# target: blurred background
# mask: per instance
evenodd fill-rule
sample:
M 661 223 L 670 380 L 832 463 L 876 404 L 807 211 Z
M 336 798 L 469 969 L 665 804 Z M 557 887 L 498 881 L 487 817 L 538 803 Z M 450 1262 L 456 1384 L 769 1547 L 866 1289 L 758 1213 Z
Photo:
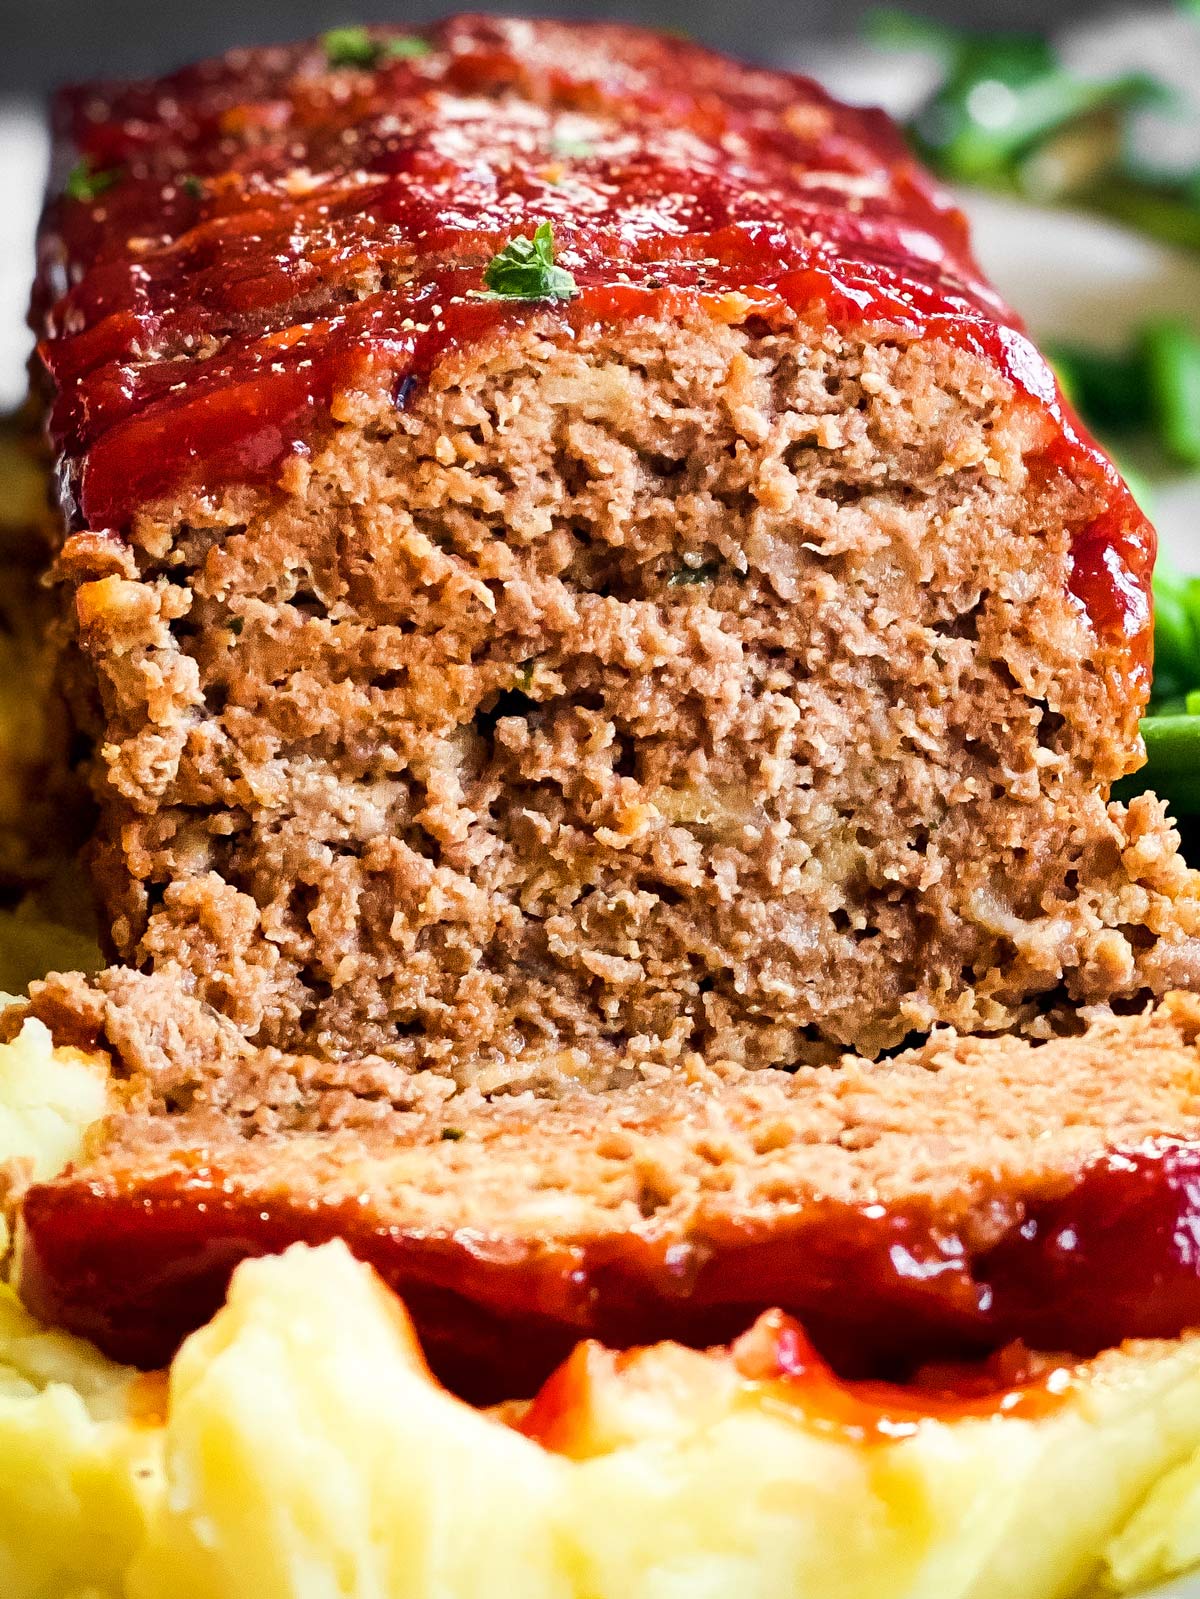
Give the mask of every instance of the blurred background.
M 235 43 L 269 42 L 350 22 L 394 20 L 419 22 L 452 8 L 432 0 L 378 0 L 364 9 L 347 0 L 95 0 L 4 0 L 0 90 L 34 92 L 69 77 L 156 72 L 199 54 L 215 52 Z M 479 9 L 618 18 L 684 30 L 720 48 L 767 60 L 782 59 L 816 35 L 854 34 L 858 21 L 869 10 L 868 0 L 783 0 L 746 6 L 730 0 L 543 0 L 542 5 L 479 5 Z M 1041 27 L 1097 12 L 1087 0 L 998 0 L 976 5 L 966 0 L 936 0 L 919 8 L 926 14 L 990 28 Z

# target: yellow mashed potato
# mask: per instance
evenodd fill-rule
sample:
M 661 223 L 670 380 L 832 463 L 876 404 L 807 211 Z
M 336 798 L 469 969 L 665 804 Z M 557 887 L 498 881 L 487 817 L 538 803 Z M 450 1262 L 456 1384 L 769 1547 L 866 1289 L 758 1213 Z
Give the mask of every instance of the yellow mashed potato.
M 1132 1346 L 1070 1370 L 1065 1399 L 1045 1414 L 921 1421 L 893 1440 L 866 1442 L 768 1396 L 724 1360 L 664 1344 L 618 1364 L 597 1356 L 576 1399 L 567 1448 L 555 1453 L 517 1431 L 500 1413 L 482 1413 L 450 1397 L 428 1376 L 408 1320 L 392 1295 L 339 1244 L 244 1264 L 222 1312 L 185 1344 L 165 1380 L 111 1365 L 86 1344 L 40 1326 L 0 1288 L 0 1594 L 5 1599 L 1002 1599 L 1054 1599 L 1124 1590 L 1200 1560 L 1200 1340 Z M 0 1157 L 42 1175 L 69 1159 L 106 1102 L 103 1064 L 52 1046 L 44 1029 L 32 1021 L 0 1054 Z

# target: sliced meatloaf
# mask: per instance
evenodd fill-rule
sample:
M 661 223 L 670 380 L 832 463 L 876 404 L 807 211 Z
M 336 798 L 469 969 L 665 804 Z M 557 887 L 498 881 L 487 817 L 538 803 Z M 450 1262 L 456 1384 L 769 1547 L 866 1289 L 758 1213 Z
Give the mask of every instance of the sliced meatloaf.
M 158 82 L 67 93 L 57 109 L 66 185 L 45 216 L 35 321 L 63 496 L 61 664 L 97 809 L 92 868 L 114 961 L 161 978 L 137 995 L 180 994 L 228 1018 L 248 1043 L 323 1059 L 328 1093 L 357 1093 L 363 1056 L 484 1090 L 616 1087 L 692 1052 L 757 1068 L 881 1051 L 941 1023 L 967 1031 L 1029 1026 L 1062 1002 L 1129 1004 L 1200 975 L 1197 894 L 1158 804 L 1109 805 L 1109 785 L 1141 761 L 1153 535 L 1123 484 L 1067 413 L 1047 367 L 972 262 L 962 217 L 915 166 L 882 116 L 838 107 L 812 84 L 630 29 L 466 17 L 417 36 L 357 30 L 293 48 L 238 53 Z
M 367 1122 L 362 1112 L 326 1129 L 262 1131 L 251 1108 L 262 1085 L 242 1076 L 243 1102 L 199 1104 L 170 1116 L 131 1104 L 79 1168 L 25 1196 L 16 1277 L 25 1302 L 123 1358 L 156 1365 L 219 1305 L 232 1266 L 243 1257 L 340 1235 L 401 1292 L 437 1370 L 458 1389 L 481 1399 L 532 1391 L 581 1336 L 621 1346 L 669 1337 L 700 1344 L 739 1334 L 765 1306 L 793 1311 L 841 1369 L 896 1372 L 936 1357 L 990 1349 L 1020 1337 L 1036 1347 L 1088 1352 L 1131 1336 L 1171 1336 L 1200 1322 L 1194 1240 L 1200 1227 L 1200 997 L 1178 994 L 1147 1015 L 1096 1022 L 1084 1037 L 1046 1042 L 943 1036 L 889 1061 L 782 1070 L 710 1067 L 694 1056 L 676 1073 L 599 1095 L 580 1089 L 549 1103 L 528 1093 L 490 1100 L 471 1089 L 440 1106 Z
M 58 108 L 66 187 L 47 209 L 34 320 L 61 489 L 59 670 L 96 811 L 90 863 L 114 962 L 100 975 L 48 978 L 31 999 L 58 1037 L 111 1051 L 122 1105 L 74 1169 L 24 1198 L 18 1278 L 29 1304 L 126 1356 L 154 1362 L 213 1306 L 237 1258 L 340 1232 L 405 1294 L 443 1371 L 471 1392 L 532 1385 L 578 1336 L 720 1338 L 769 1304 L 799 1313 L 843 1363 L 870 1367 L 1023 1337 L 1078 1347 L 1200 1322 L 1200 1281 L 1184 1247 L 1200 1170 L 1196 1000 L 1148 998 L 1200 984 L 1200 895 L 1158 801 L 1109 804 L 1110 786 L 1142 759 L 1137 723 L 1147 693 L 1153 534 L 1112 467 L 1072 420 L 1043 361 L 972 262 L 962 218 L 914 165 L 883 118 L 837 106 L 812 85 L 630 29 L 463 17 L 416 36 L 355 29 L 297 48 L 236 54 L 157 83 L 68 93 Z M 1013 1027 L 1044 1038 L 1066 1025 L 1078 1035 L 1039 1044 L 966 1038 Z M 878 1063 L 911 1033 L 933 1033 L 926 1046 Z

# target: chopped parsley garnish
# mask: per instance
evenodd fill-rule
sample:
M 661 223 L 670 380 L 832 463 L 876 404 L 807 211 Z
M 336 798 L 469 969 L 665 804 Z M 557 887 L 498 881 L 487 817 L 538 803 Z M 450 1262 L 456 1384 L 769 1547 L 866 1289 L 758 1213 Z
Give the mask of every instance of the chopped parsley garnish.
M 514 686 L 521 691 L 527 693 L 532 688 L 537 660 L 530 660 L 518 666 L 514 674 Z
M 330 67 L 358 67 L 368 69 L 375 67 L 385 60 L 414 59 L 430 54 L 433 48 L 426 40 L 417 35 L 400 35 L 382 39 L 373 38 L 363 26 L 335 28 L 322 35 L 322 40 Z
M 244 617 L 234 615 L 228 622 L 228 631 L 235 636 L 240 636 L 243 632 L 245 621 Z
M 117 183 L 121 175 L 121 168 L 96 169 L 85 159 L 74 168 L 66 180 L 65 193 L 70 199 L 85 203 L 92 203 Z
M 713 560 L 696 565 L 682 565 L 667 578 L 667 585 L 674 588 L 706 584 L 715 580 L 721 570 L 721 562 Z
M 447 1126 L 442 1129 L 440 1134 L 441 1140 L 454 1142 L 463 1140 L 466 1135 L 465 1130 L 461 1128 L 453 1126 Z
M 552 151 L 556 156 L 569 159 L 587 159 L 594 155 L 595 151 L 594 145 L 583 139 L 575 139 L 558 135 L 553 135 L 550 142 Z
M 198 200 L 204 198 L 205 192 L 204 186 L 200 179 L 194 175 L 188 174 L 181 179 L 179 186 L 189 197 Z
M 488 264 L 484 272 L 484 283 L 495 297 L 532 301 L 550 299 L 568 300 L 579 292 L 571 273 L 554 263 L 554 243 L 551 223 L 542 222 L 531 239 L 517 235 Z
M 384 59 L 417 59 L 433 53 L 433 46 L 426 40 L 418 35 L 399 35 L 383 41 L 382 54 Z
M 375 66 L 380 58 L 380 45 L 361 25 L 331 29 L 322 36 L 328 65 L 335 68 L 353 66 L 368 68 Z

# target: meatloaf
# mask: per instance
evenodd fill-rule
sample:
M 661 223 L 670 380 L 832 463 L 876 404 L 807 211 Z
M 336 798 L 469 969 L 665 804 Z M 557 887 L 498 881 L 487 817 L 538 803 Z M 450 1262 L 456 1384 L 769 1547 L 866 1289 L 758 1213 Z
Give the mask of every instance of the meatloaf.
M 740 1334 L 766 1306 L 792 1311 L 842 1372 L 901 1374 L 932 1359 L 983 1352 L 1020 1338 L 1036 1348 L 1088 1353 L 1134 1336 L 1169 1337 L 1200 1323 L 1200 996 L 1176 994 L 1146 1015 L 1095 1021 L 1085 1036 L 1044 1042 L 942 1036 L 883 1063 L 853 1058 L 789 1072 L 688 1062 L 686 1071 L 598 1095 L 581 1089 L 550 1104 L 528 1093 L 489 1099 L 469 1089 L 448 1102 L 365 1125 L 255 1133 L 226 1109 L 201 1104 L 170 1116 L 130 1107 L 80 1166 L 26 1194 L 19 1227 L 17 1285 L 32 1310 L 91 1338 L 117 1357 L 153 1367 L 219 1307 L 232 1267 L 244 1257 L 340 1236 L 401 1293 L 436 1371 L 458 1391 L 483 1401 L 532 1392 L 581 1337 L 594 1336 L 617 1348 L 667 1338 L 702 1345 Z
M 293 48 L 240 52 L 161 81 L 65 94 L 56 121 L 70 179 L 45 216 L 35 313 L 62 489 L 63 668 L 97 809 L 92 868 L 113 957 L 226 1014 L 249 1042 L 322 1057 L 351 1091 L 362 1054 L 493 1090 L 581 1081 L 599 1091 L 688 1050 L 760 1067 L 885 1049 L 943 1022 L 968 1031 L 1026 1025 L 1055 1003 L 1129 1001 L 1200 974 L 1197 896 L 1157 806 L 1135 818 L 1106 802 L 1110 785 L 1143 758 L 1136 725 L 1147 690 L 1153 534 L 1121 481 L 1067 413 L 1047 367 L 972 262 L 963 218 L 920 172 L 882 116 L 839 107 L 810 83 L 627 28 L 465 18 L 418 36 L 356 30 Z
M 434 1348 L 499 1350 L 528 1376 L 577 1334 L 709 1336 L 768 1302 L 832 1323 L 850 1262 L 890 1284 L 867 1317 L 984 1343 L 1037 1323 L 975 1260 L 1030 1219 L 1040 1204 L 1105 1192 L 1105 1172 L 1143 1176 L 1159 1219 L 1187 1188 L 1196 1129 L 1194 1012 L 1145 1007 L 1171 988 L 1200 988 L 1200 895 L 1161 805 L 1109 803 L 1110 786 L 1141 761 L 1154 535 L 1110 463 L 1078 428 L 1042 359 L 972 261 L 963 219 L 878 114 L 838 107 L 814 85 L 617 26 L 454 18 L 420 34 L 341 29 L 309 45 L 238 53 L 154 83 L 67 93 L 57 111 L 62 187 L 47 208 L 33 314 L 63 520 L 52 580 L 61 598 L 59 673 L 95 808 L 90 862 L 112 964 L 93 979 L 63 974 L 34 987 L 32 1005 L 59 1037 L 110 1049 L 124 1105 L 90 1157 L 24 1203 L 21 1284 L 37 1308 L 147 1360 L 193 1323 L 240 1254 L 341 1231 L 410 1296 Z M 1118 1294 L 1105 1332 L 1183 1326 L 1200 1306 L 1163 1290 L 1173 1309 L 1146 1328 Z M 1045 1289 L 1055 1250 L 1011 1269 Z M 1051 1042 L 952 1041 L 1011 1028 Z

